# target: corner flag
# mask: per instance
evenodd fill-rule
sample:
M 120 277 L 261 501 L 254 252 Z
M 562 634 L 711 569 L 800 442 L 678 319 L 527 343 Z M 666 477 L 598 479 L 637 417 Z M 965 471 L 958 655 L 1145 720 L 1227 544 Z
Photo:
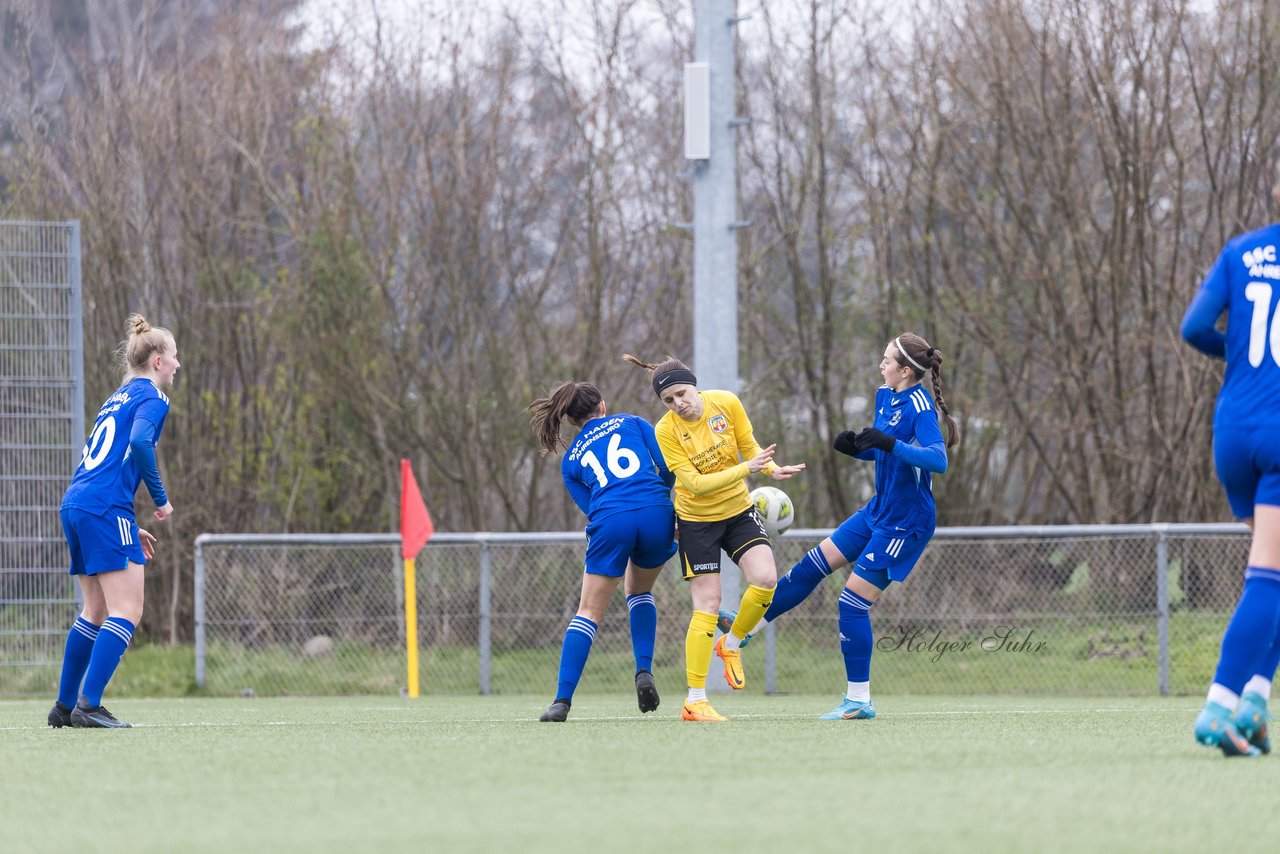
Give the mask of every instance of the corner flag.
M 415 558 L 434 532 L 434 525 L 423 499 L 411 467 L 410 460 L 401 459 L 401 470 L 400 526 L 402 539 L 402 558 L 407 559 Z
M 401 552 L 404 563 L 404 574 L 405 634 L 407 658 L 407 693 L 410 698 L 419 697 L 418 631 L 415 559 L 434 532 L 434 525 L 413 474 L 409 460 L 401 459 L 401 486 L 400 523 L 402 542 Z

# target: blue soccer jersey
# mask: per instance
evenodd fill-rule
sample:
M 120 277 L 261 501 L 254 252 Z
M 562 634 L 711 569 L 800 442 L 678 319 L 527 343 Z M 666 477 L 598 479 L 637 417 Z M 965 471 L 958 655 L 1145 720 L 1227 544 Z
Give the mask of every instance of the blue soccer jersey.
M 623 510 L 656 505 L 671 506 L 670 490 L 675 477 L 668 469 L 658 445 L 654 429 L 645 419 L 627 413 L 596 418 L 586 422 L 562 459 L 562 478 L 573 499 L 591 521 L 596 521 Z
M 1280 224 L 1276 224 L 1235 237 L 1224 248 L 1186 312 L 1181 330 L 1184 338 L 1196 348 L 1212 356 L 1225 357 L 1227 364 L 1215 411 L 1215 429 L 1221 426 L 1245 426 L 1280 423 L 1280 251 Z M 1225 336 L 1215 326 L 1224 309 L 1228 313 Z
M 946 470 L 945 447 L 932 397 L 922 385 L 916 384 L 897 393 L 887 386 L 880 387 L 876 393 L 874 427 L 894 438 L 897 444 L 892 452 L 872 450 L 858 456 L 875 460 L 875 495 L 866 506 L 870 527 L 878 533 L 909 536 L 930 535 L 936 526 L 936 508 L 932 492 L 930 470 L 915 464 L 929 459 L 929 465 L 938 470 Z M 941 454 L 941 461 L 931 459 Z
M 62 508 L 74 508 L 96 514 L 117 511 L 133 516 L 134 496 L 145 473 L 153 500 L 160 506 L 167 502 L 155 466 L 154 454 L 149 443 L 143 454 L 150 454 L 150 459 L 138 460 L 132 452 L 131 439 L 136 430 L 159 439 L 169 408 L 169 400 L 149 378 L 136 378 L 127 382 L 108 398 L 99 411 L 91 435 L 82 452 L 82 459 L 63 498 Z

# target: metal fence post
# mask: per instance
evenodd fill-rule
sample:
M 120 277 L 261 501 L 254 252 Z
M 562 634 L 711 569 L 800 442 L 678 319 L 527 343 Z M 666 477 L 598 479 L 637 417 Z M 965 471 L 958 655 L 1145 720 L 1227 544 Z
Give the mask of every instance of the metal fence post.
M 203 550 L 203 535 L 196 538 L 194 546 L 194 622 L 195 660 L 195 682 L 198 687 L 204 687 L 206 678 L 206 629 L 205 568 Z
M 491 665 L 491 555 L 488 540 L 481 541 L 479 592 L 479 615 L 480 695 L 490 694 Z
M 1154 525 L 1157 540 L 1156 545 L 1156 581 L 1158 645 L 1158 687 L 1160 695 L 1168 697 L 1169 691 L 1170 650 L 1169 645 L 1169 626 L 1170 620 L 1168 578 L 1168 549 L 1166 525 Z

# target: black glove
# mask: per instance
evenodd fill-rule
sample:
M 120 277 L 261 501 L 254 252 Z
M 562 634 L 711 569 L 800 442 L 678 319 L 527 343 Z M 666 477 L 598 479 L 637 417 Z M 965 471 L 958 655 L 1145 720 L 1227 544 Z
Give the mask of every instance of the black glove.
M 859 433 L 855 439 L 855 446 L 859 451 L 870 449 L 875 449 L 891 453 L 896 443 L 895 439 L 882 431 L 870 426 Z
M 857 445 L 857 435 L 852 431 L 847 430 L 838 434 L 833 443 L 834 450 L 847 455 L 854 456 L 859 452 Z

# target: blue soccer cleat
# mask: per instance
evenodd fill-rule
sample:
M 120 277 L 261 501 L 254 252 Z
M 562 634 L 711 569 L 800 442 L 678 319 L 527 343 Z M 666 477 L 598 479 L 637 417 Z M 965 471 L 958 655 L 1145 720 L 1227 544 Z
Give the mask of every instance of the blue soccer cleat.
M 836 708 L 829 712 L 819 716 L 818 720 L 847 720 L 870 719 L 875 718 L 876 712 L 873 702 L 859 702 L 845 698 Z
M 718 611 L 717 627 L 722 633 L 726 635 L 730 634 L 731 627 L 737 615 L 736 611 L 728 609 L 722 609 Z M 748 634 L 741 642 L 739 648 L 745 648 L 755 634 Z
M 1236 728 L 1232 721 L 1231 714 L 1224 706 L 1214 702 L 1207 702 L 1196 719 L 1193 730 L 1196 741 L 1202 745 L 1220 748 L 1226 757 L 1247 756 L 1257 756 L 1261 754 L 1260 749 L 1252 745 Z
M 1256 692 L 1249 691 L 1243 694 L 1232 721 L 1237 731 L 1263 754 L 1268 754 L 1271 749 L 1268 724 L 1270 718 L 1266 699 Z

